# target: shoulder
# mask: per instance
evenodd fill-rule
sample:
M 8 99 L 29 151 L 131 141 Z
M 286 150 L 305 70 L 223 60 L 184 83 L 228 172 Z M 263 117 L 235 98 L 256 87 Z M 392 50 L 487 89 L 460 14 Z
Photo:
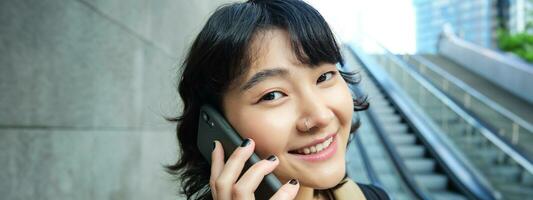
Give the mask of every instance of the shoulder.
M 367 200 L 388 200 L 390 199 L 388 195 L 385 191 L 385 190 L 380 187 L 374 185 L 370 185 L 366 184 L 356 183 L 359 188 L 360 188 L 364 195 Z

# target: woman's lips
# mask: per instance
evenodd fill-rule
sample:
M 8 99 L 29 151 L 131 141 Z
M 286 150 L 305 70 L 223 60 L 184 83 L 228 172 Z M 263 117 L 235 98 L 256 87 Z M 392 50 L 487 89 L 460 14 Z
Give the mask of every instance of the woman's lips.
M 330 145 L 325 149 L 317 153 L 311 154 L 306 154 L 308 155 L 302 154 L 291 153 L 289 154 L 295 156 L 299 159 L 301 159 L 305 161 L 315 162 L 322 161 L 326 160 L 332 157 L 336 152 L 338 147 L 337 142 L 337 135 L 335 135 Z
M 333 133 L 321 139 L 318 139 L 314 141 L 309 144 L 302 147 L 297 148 L 289 151 L 289 153 L 298 153 L 296 152 L 300 149 L 308 148 L 316 145 L 322 143 L 327 140 L 331 137 L 333 137 L 337 134 L 335 133 Z

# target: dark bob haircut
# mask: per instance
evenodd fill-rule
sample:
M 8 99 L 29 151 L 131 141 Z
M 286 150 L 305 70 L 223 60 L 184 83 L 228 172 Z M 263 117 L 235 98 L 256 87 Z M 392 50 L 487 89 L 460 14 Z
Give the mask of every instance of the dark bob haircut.
M 229 4 L 218 8 L 209 19 L 193 43 L 183 63 L 181 77 L 179 81 L 178 91 L 183 101 L 183 110 L 181 116 L 167 120 L 177 122 L 177 137 L 181 150 L 177 163 L 167 166 L 167 171 L 176 177 L 181 183 L 180 193 L 184 194 L 188 199 L 212 199 L 209 186 L 210 166 L 207 161 L 201 155 L 196 145 L 198 118 L 201 105 L 206 104 L 211 104 L 220 111 L 222 98 L 230 85 L 248 71 L 254 55 L 250 50 L 251 41 L 258 32 L 276 29 L 281 29 L 288 32 L 292 49 L 299 62 L 311 67 L 315 67 L 323 63 L 344 64 L 339 47 L 329 27 L 317 10 L 300 0 L 251 0 L 246 2 Z M 339 71 L 341 75 L 349 84 L 356 84 L 359 79 L 354 72 Z M 367 109 L 368 105 L 364 96 L 353 100 L 355 111 Z

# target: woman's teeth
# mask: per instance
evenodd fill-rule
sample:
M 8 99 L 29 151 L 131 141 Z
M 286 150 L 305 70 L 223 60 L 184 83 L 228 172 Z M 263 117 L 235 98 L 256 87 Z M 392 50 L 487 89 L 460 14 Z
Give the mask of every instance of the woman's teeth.
M 329 139 L 321 143 L 314 146 L 301 149 L 297 150 L 298 153 L 308 155 L 308 154 L 312 154 L 317 153 L 327 148 L 331 143 L 333 139 L 333 137 L 330 137 Z

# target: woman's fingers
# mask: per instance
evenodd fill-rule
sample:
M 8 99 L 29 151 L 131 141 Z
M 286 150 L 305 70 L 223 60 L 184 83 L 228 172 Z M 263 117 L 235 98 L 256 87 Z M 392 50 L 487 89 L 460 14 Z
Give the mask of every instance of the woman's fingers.
M 224 167 L 224 150 L 222 146 L 218 141 L 214 141 L 214 145 L 212 153 L 211 172 L 210 182 L 209 182 L 211 189 L 212 195 L 214 200 L 218 199 L 216 194 L 217 194 L 216 188 L 215 185 L 217 177 L 219 176 L 222 171 Z
M 278 157 L 272 156 L 255 164 L 248 169 L 239 180 L 236 184 L 236 182 L 243 169 L 246 162 L 253 153 L 255 145 L 252 139 L 247 139 L 231 155 L 225 163 L 224 160 L 224 151 L 220 142 L 215 141 L 215 146 L 212 155 L 212 159 L 210 183 L 213 199 L 221 200 L 238 199 L 254 199 L 254 192 L 265 176 L 273 171 L 279 163 Z M 299 189 L 299 183 L 295 180 L 291 180 L 280 188 L 270 199 L 279 200 L 294 199 Z
M 292 180 L 283 185 L 270 199 L 271 200 L 291 200 L 295 198 L 299 189 L 299 183 L 297 180 L 293 179 Z
M 225 165 L 215 181 L 216 194 L 218 199 L 222 200 L 231 199 L 232 197 L 232 189 L 240 174 L 244 167 L 245 163 L 253 153 L 254 148 L 256 144 L 250 139 L 246 139 L 231 155 L 227 160 Z
M 253 199 L 254 195 L 254 192 L 257 188 L 263 179 L 265 175 L 266 175 L 273 171 L 279 163 L 278 159 L 274 156 L 270 156 L 270 157 L 255 164 L 249 168 L 237 182 L 232 189 L 234 199 Z

